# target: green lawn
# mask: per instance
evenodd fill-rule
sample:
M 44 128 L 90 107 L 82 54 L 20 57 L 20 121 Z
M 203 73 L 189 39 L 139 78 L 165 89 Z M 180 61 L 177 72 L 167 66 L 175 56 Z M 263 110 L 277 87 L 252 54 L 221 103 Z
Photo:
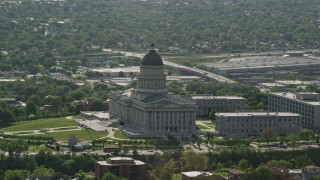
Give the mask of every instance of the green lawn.
M 173 174 L 172 176 L 172 180 L 182 180 L 182 174 L 180 173 L 178 174 Z
M 207 127 L 208 126 L 212 128 L 215 128 L 215 123 L 214 123 L 210 121 L 211 122 L 203 122 L 203 125 L 204 123 Z
M 222 170 L 217 170 L 213 173 L 221 176 L 223 176 L 227 177 L 229 174 L 227 169 L 220 169 Z
M 81 130 L 65 131 L 56 132 L 44 134 L 34 135 L 33 136 L 51 137 L 52 137 L 59 141 L 68 141 L 69 136 L 73 134 L 77 136 L 78 140 L 81 141 L 92 140 L 107 136 L 108 134 L 108 132 L 100 132 L 89 129 L 85 130 Z
M 210 129 L 200 124 L 196 124 L 197 128 L 200 129 L 204 129 L 202 130 Z
M 114 134 L 115 132 L 114 136 L 117 138 L 125 139 L 129 139 L 126 135 L 122 134 L 122 131 L 120 130 L 115 130 Z
M 165 60 L 175 63 L 180 64 L 182 64 L 183 65 L 187 63 L 190 64 L 188 63 L 195 65 L 199 65 L 205 63 L 209 63 L 216 62 L 222 59 L 226 59 L 224 58 L 219 57 L 209 58 L 198 58 L 200 57 L 193 58 L 187 57 L 189 58 L 169 58 Z
M 79 115 L 76 115 L 75 117 L 74 115 L 72 119 L 79 120 L 84 120 L 85 118 Z
M 21 131 L 36 130 L 46 128 L 64 127 L 67 126 L 76 126 L 76 122 L 75 121 L 70 119 L 67 119 L 64 117 L 60 118 L 52 118 L 35 120 L 21 123 L 13 125 L 9 127 L 1 129 L 1 131 L 8 132 Z

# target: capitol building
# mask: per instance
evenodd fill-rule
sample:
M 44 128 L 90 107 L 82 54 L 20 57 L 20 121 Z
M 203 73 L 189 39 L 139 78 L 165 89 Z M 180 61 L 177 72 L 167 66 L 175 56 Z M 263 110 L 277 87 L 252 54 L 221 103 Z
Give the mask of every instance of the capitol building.
M 119 118 L 121 126 L 123 125 L 125 135 L 150 136 L 177 135 L 191 135 L 196 129 L 195 121 L 196 119 L 196 103 L 192 98 L 168 93 L 166 89 L 166 75 L 164 72 L 164 65 L 162 59 L 153 47 L 153 44 L 148 52 L 143 58 L 140 67 L 140 72 L 138 75 L 137 89 L 131 89 L 124 91 L 111 92 L 109 97 L 110 99 L 110 107 L 109 111 L 110 115 Z

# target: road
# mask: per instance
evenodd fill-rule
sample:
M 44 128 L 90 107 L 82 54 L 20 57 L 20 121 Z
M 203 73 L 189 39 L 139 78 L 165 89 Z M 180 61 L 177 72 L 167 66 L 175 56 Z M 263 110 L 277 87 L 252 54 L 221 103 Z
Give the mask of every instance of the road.
M 197 68 L 191 67 L 186 66 L 171 62 L 164 60 L 163 61 L 163 63 L 168 66 L 169 66 L 186 71 L 193 74 L 206 78 L 210 80 L 215 80 L 220 82 L 233 83 L 237 83 L 237 82 L 228 78 L 211 72 L 203 70 Z M 125 55 L 125 56 L 142 58 L 146 54 L 130 52 L 122 51 L 113 51 L 116 53 L 120 53 Z M 225 57 L 222 55 L 218 55 L 220 56 L 204 56 L 207 57 Z M 108 49 L 104 49 L 104 51 L 110 52 L 112 50 Z M 224 56 L 227 57 L 231 55 L 229 55 Z M 162 58 L 164 59 L 166 58 Z
M 199 76 L 202 77 L 212 80 L 215 80 L 220 82 L 233 83 L 237 83 L 237 82 L 228 78 L 224 76 L 218 75 L 218 74 L 207 71 L 192 67 L 190 67 L 178 64 L 164 60 L 163 61 L 164 64 L 175 68 L 180 69 L 184 71 L 186 71 Z

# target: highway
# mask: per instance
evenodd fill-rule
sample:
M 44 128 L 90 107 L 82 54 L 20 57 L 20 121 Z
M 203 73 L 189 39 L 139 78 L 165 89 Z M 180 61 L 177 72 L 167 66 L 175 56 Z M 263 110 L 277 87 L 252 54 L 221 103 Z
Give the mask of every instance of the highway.
M 182 65 L 164 60 L 166 58 L 163 58 L 163 62 L 165 65 L 173 67 L 179 69 L 201 77 L 206 78 L 210 80 L 213 80 L 221 82 L 232 83 L 237 83 L 237 82 L 221 75 L 220 75 L 207 71 L 192 67 L 190 67 Z M 121 51 L 115 51 L 115 53 L 120 53 L 125 55 L 123 56 L 128 56 L 142 58 L 145 54 L 131 52 Z M 110 52 L 110 50 L 108 49 L 104 49 L 104 51 L 106 51 Z
M 203 70 L 197 68 L 191 67 L 186 66 L 174 63 L 164 60 L 163 59 L 163 63 L 168 66 L 169 66 L 186 71 L 195 75 L 206 78 L 210 80 L 215 80 L 220 82 L 233 83 L 237 83 L 237 82 L 228 78 L 211 72 Z

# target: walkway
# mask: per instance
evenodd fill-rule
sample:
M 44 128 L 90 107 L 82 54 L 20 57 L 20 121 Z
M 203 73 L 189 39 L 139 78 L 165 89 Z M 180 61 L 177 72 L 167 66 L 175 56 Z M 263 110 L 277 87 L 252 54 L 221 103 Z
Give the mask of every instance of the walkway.
M 46 128 L 35 130 L 23 131 L 19 131 L 5 132 L 5 134 L 12 134 L 20 136 L 29 135 L 39 134 L 43 134 L 57 132 L 69 131 L 82 130 L 79 126 L 66 126 L 64 127 L 47 128 Z

